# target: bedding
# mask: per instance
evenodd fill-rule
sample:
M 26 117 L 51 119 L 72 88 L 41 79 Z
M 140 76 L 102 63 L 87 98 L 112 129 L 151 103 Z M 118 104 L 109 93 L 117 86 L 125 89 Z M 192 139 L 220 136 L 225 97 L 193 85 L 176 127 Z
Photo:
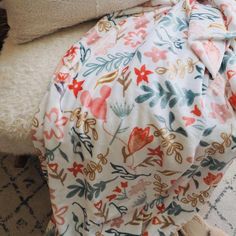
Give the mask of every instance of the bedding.
M 9 35 L 14 43 L 23 43 L 53 32 L 57 30 L 83 22 L 92 19 L 96 18 L 113 11 L 121 10 L 138 5 L 148 0 L 128 0 L 130 1 L 122 0 L 73 0 L 39 0 L 35 1 L 29 0 L 4 0 L 4 4 L 7 12 L 10 29 Z
M 33 118 L 38 109 L 39 104 L 47 90 L 48 85 L 56 67 L 58 62 L 58 58 L 61 58 L 69 46 L 74 43 L 86 32 L 95 25 L 96 21 L 90 21 L 76 26 L 65 29 L 38 40 L 36 40 L 27 44 L 17 45 L 12 42 L 11 38 L 7 37 L 0 53 L 0 152 L 9 153 L 16 155 L 29 154 L 35 154 L 35 149 L 33 145 L 30 133 Z
M 209 198 L 235 157 L 236 143 L 236 60 L 235 49 L 236 27 L 236 5 L 234 0 L 195 1 L 181 0 L 171 0 L 152 1 L 135 11 L 125 11 L 105 16 L 75 44 L 71 46 L 59 63 L 47 92 L 33 121 L 32 138 L 38 151 L 44 172 L 48 179 L 53 213 L 52 223 L 57 235 L 136 236 L 171 236 L 194 216 Z

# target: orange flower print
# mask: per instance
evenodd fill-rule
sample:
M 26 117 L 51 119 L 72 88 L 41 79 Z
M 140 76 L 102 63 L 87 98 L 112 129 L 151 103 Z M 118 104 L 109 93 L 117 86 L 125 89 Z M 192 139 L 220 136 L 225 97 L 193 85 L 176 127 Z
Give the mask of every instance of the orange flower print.
M 53 212 L 52 220 L 54 224 L 63 225 L 65 223 L 64 216 L 63 216 L 66 212 L 68 210 L 68 206 L 66 206 L 59 208 L 54 204 L 52 204 L 52 208 Z
M 127 36 L 124 37 L 125 41 L 125 45 L 129 46 L 129 45 L 133 48 L 135 48 L 142 43 L 145 38 L 147 34 L 145 30 L 141 29 L 143 30 L 140 30 L 136 32 L 129 32 Z
M 76 51 L 78 50 L 78 47 L 74 46 L 70 46 L 72 47 L 68 50 L 67 51 L 64 57 L 64 59 L 69 60 L 67 61 L 72 61 L 76 55 Z
M 64 83 L 68 81 L 69 79 L 69 73 L 65 73 L 59 72 L 56 77 L 56 82 L 60 83 Z
M 81 164 L 79 164 L 75 162 L 73 163 L 73 167 L 67 169 L 75 176 L 73 177 L 77 177 L 78 172 L 79 173 L 83 173 L 82 169 L 83 167 L 83 165 Z
M 236 110 L 236 94 L 232 93 L 232 95 L 229 99 L 229 101 L 232 107 Z
M 154 47 L 152 47 L 151 51 L 145 52 L 144 55 L 151 58 L 154 63 L 156 63 L 160 60 L 165 60 L 167 57 L 167 51 L 165 50 L 160 50 Z
M 138 86 L 140 82 L 144 81 L 148 83 L 149 82 L 148 79 L 148 75 L 152 74 L 154 72 L 147 70 L 146 69 L 146 65 L 142 65 L 142 68 L 141 66 L 140 70 L 137 68 L 134 69 L 135 73 L 137 76 L 137 84 Z
M 138 151 L 148 144 L 152 142 L 154 138 L 154 136 L 152 135 L 150 135 L 150 128 L 148 127 L 144 129 L 136 127 L 135 127 L 130 135 L 128 143 L 128 149 L 130 154 L 132 154 Z
M 220 181 L 222 179 L 223 175 L 222 173 L 219 173 L 215 175 L 211 173 L 210 174 L 209 172 L 207 177 L 203 178 L 204 182 L 208 185 L 213 185 L 211 186 L 217 185 Z
M 83 90 L 82 85 L 84 82 L 85 81 L 79 81 L 73 80 L 72 84 L 69 84 L 68 87 L 70 90 L 73 90 L 73 92 L 76 98 L 77 98 L 79 91 Z
M 222 124 L 226 123 L 227 120 L 233 117 L 232 116 L 232 115 L 227 106 L 228 105 L 222 104 L 211 103 L 212 112 L 210 113 L 211 117 L 216 119 Z
M 231 79 L 236 77 L 236 71 L 230 70 L 227 71 L 227 76 L 228 80 L 232 80 Z
M 54 137 L 59 140 L 63 139 L 64 135 L 63 128 L 67 123 L 68 122 L 68 118 L 64 116 L 60 117 L 59 110 L 56 108 L 52 108 L 50 112 L 48 114 L 46 111 L 45 116 L 45 129 L 49 128 L 43 132 L 46 139 L 51 139 Z

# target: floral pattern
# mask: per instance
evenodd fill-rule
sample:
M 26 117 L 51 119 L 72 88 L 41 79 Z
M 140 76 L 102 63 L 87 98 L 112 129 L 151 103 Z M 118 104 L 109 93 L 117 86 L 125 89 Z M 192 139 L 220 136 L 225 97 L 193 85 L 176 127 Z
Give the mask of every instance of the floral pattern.
M 32 129 L 34 145 L 41 154 L 40 159 L 50 188 L 53 217 L 51 222 L 54 226 L 54 235 L 109 236 L 151 236 L 155 235 L 170 236 L 192 217 L 209 198 L 211 193 L 221 180 L 226 170 L 235 157 L 236 135 L 236 94 L 236 27 L 236 3 L 232 0 L 211 0 L 207 1 L 185 0 L 169 0 L 157 1 L 153 0 L 131 10 L 117 12 L 103 17 L 95 26 L 67 51 L 55 72 L 50 88 L 45 96 L 35 117 Z

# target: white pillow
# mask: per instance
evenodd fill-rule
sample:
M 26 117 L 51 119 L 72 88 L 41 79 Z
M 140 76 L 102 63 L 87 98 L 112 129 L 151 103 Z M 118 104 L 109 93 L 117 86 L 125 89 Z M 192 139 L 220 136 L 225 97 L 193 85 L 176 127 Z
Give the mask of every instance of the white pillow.
M 33 153 L 35 151 L 31 139 L 30 132 L 32 119 L 38 108 L 40 101 L 44 95 L 57 65 L 59 61 L 65 53 L 67 49 L 95 24 L 95 22 L 87 22 L 79 25 L 45 37 L 40 40 L 36 40 L 28 44 L 18 45 L 13 44 L 11 40 L 7 38 L 0 56 L 0 152 L 19 154 Z
M 4 0 L 5 6 L 7 12 L 9 25 L 11 29 L 9 34 L 15 43 L 23 43 L 55 31 L 58 29 L 63 28 L 77 24 L 90 19 L 96 18 L 100 16 L 114 11 L 126 9 L 148 1 L 146 0 Z

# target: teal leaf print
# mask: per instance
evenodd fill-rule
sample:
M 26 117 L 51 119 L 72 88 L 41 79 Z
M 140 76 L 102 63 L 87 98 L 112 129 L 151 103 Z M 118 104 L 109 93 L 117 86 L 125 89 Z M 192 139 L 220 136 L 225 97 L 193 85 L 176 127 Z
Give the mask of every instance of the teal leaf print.
M 236 136 L 233 136 L 232 134 L 232 140 L 235 144 L 236 142 Z M 232 150 L 236 148 L 236 145 L 232 147 Z
M 140 63 L 142 62 L 142 55 L 139 50 L 138 52 L 137 50 L 137 56 Z
M 59 147 L 59 151 L 64 160 L 67 160 L 65 161 L 69 162 L 68 157 L 65 152 L 63 152 Z
M 78 133 L 75 129 L 74 126 L 72 129 L 73 131 L 77 136 L 80 141 L 84 146 L 88 152 L 89 152 L 92 157 L 93 155 L 92 150 L 94 146 L 93 146 L 91 142 L 91 138 L 86 134 L 82 133 Z
M 209 146 L 210 144 L 206 142 L 201 140 L 200 142 L 200 146 L 205 147 Z
M 220 171 L 225 167 L 227 163 L 226 163 L 222 161 L 216 160 L 218 159 L 214 159 L 210 156 L 207 156 L 207 158 L 202 160 L 201 162 L 201 166 L 203 167 L 207 167 L 210 169 L 208 170 L 215 171 Z
M 182 212 L 193 212 L 193 210 L 187 211 L 189 210 L 185 210 L 179 205 L 175 202 L 173 201 L 166 209 L 166 210 L 169 215 L 173 215 L 176 216 L 180 214 Z
M 205 129 L 203 133 L 203 136 L 207 136 L 211 134 L 213 130 L 216 126 L 217 125 L 214 126 L 210 128 Z
M 142 103 L 145 102 L 151 98 L 153 99 L 149 102 L 149 107 L 154 107 L 160 99 L 160 105 L 163 110 L 168 104 L 170 108 L 172 108 L 178 103 L 176 102 L 180 102 L 180 106 L 181 105 L 187 104 L 185 105 L 190 106 L 194 103 L 195 96 L 196 97 L 200 95 L 199 93 L 195 93 L 191 90 L 183 89 L 178 88 L 177 85 L 173 86 L 170 81 L 165 81 L 166 90 L 160 83 L 156 82 L 155 82 L 154 86 L 155 84 L 156 91 L 152 88 L 146 85 L 144 85 L 140 87 L 145 93 L 145 94 L 140 95 L 134 100 L 138 103 Z
M 91 54 L 91 49 L 89 48 L 86 49 L 80 41 L 79 45 L 80 43 L 80 60 L 82 63 L 83 64 L 87 61 Z
M 85 77 L 91 74 L 92 73 L 96 72 L 96 76 L 97 75 L 103 71 L 105 70 L 108 72 L 113 71 L 111 70 L 117 69 L 122 66 L 126 66 L 131 61 L 134 56 L 135 53 L 129 53 L 127 52 L 123 53 L 116 53 L 115 55 L 109 54 L 107 55 L 107 59 L 106 59 L 102 57 L 96 57 L 97 63 L 90 63 L 86 64 L 86 67 L 90 68 L 88 70 L 84 72 L 83 76 L 85 76 Z
M 165 124 L 165 128 L 166 128 L 171 132 L 179 133 L 180 134 L 186 137 L 188 137 L 188 135 L 185 129 L 181 127 L 179 127 L 176 129 L 173 128 L 172 125 L 173 124 L 175 120 L 175 116 L 173 112 L 169 112 L 169 126 L 168 126 L 166 121 L 165 118 L 159 115 L 155 115 L 155 116 L 159 122 L 163 123 Z
M 112 235 L 119 236 L 140 236 L 140 233 L 139 235 L 135 234 L 133 234 L 125 232 L 119 231 L 113 228 L 111 228 L 105 231 L 105 232 Z
M 173 112 L 170 112 L 169 115 L 169 126 L 171 127 L 172 124 L 175 120 L 175 116 Z
M 141 176 L 149 176 L 152 174 L 135 174 L 129 173 L 123 166 L 112 164 L 114 163 L 110 163 L 112 167 L 115 170 L 111 173 L 114 174 L 119 174 L 121 178 L 128 180 L 134 180 Z
M 214 14 L 208 13 L 193 13 L 192 15 L 191 13 L 190 20 L 195 20 L 193 19 L 198 20 L 204 20 L 208 19 L 209 20 L 214 21 L 219 18 L 219 16 Z
M 188 24 L 189 25 L 187 21 L 185 20 L 183 20 L 178 17 L 176 17 L 176 20 L 178 24 L 177 25 L 176 30 L 178 31 L 182 31 L 188 28 Z
M 184 136 L 188 137 L 188 135 L 185 129 L 181 127 L 178 128 L 174 131 L 176 132 L 183 135 Z

